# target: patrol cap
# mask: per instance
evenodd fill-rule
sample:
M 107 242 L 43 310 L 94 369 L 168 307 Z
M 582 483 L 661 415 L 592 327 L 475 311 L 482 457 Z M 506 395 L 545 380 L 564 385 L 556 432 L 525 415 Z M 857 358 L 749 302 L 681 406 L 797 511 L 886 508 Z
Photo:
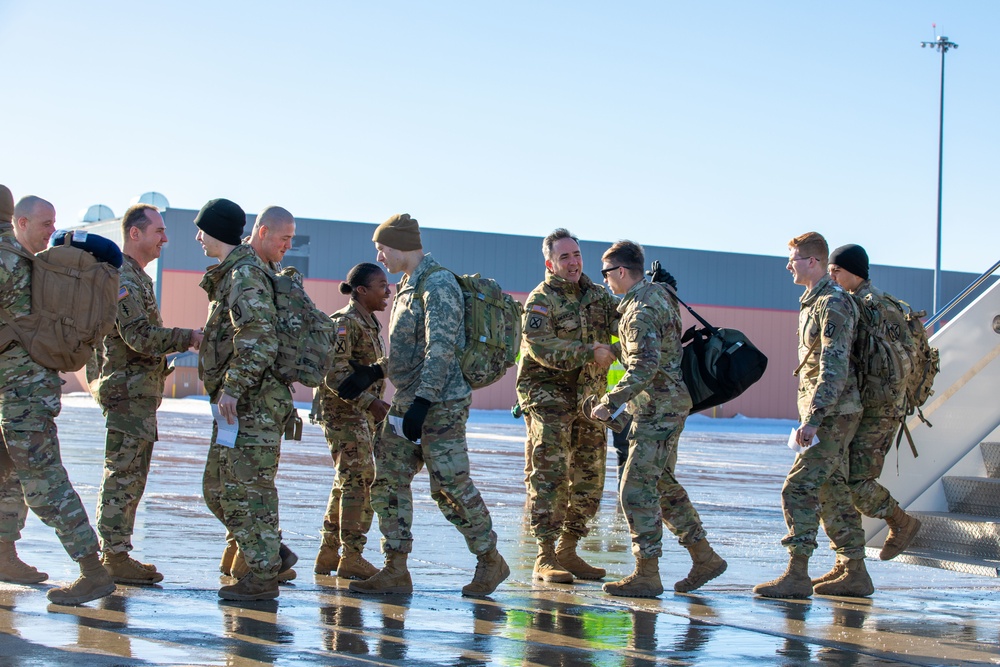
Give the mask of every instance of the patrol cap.
M 828 263 L 839 267 L 865 280 L 869 280 L 869 259 L 865 250 L 862 246 L 855 244 L 849 244 L 836 248 L 830 255 Z
M 373 236 L 373 242 L 401 251 L 417 250 L 422 248 L 419 229 L 417 220 L 412 218 L 407 214 L 396 214 L 378 226 Z
M 241 244 L 243 231 L 246 224 L 246 214 L 240 206 L 230 200 L 222 198 L 218 198 L 209 201 L 201 208 L 194 221 L 197 227 L 210 236 L 229 245 L 237 246 Z
M 13 218 L 14 206 L 13 196 L 11 191 L 7 186 L 0 184 L 0 223 L 12 222 Z

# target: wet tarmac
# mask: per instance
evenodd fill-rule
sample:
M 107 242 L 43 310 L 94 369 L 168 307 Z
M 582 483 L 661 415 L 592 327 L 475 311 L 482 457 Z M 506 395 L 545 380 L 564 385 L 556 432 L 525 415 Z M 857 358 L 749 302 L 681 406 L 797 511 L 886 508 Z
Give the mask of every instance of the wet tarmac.
M 202 503 L 200 487 L 210 428 L 207 404 L 196 400 L 167 400 L 160 414 L 160 440 L 136 529 L 134 555 L 156 564 L 166 577 L 162 585 L 150 588 L 120 586 L 114 595 L 78 608 L 49 605 L 44 594 L 49 586 L 76 578 L 76 570 L 51 531 L 32 514 L 17 549 L 25 560 L 50 573 L 50 581 L 33 587 L 0 583 L 0 665 L 29 666 L 74 665 L 539 665 L 623 666 L 658 665 L 921 665 L 1000 664 L 1000 582 L 952 572 L 867 560 L 877 591 L 869 601 L 816 597 L 808 602 L 754 599 L 751 586 L 779 574 L 787 559 L 778 542 L 784 531 L 778 493 L 792 456 L 784 444 L 789 423 L 694 418 L 682 438 L 678 475 L 701 514 L 714 545 L 729 562 L 729 571 L 694 594 L 667 593 L 657 600 L 609 598 L 596 582 L 545 585 L 530 579 L 534 550 L 524 517 L 523 423 L 498 413 L 477 413 L 470 425 L 469 441 L 474 477 L 491 511 L 501 550 L 512 567 L 512 577 L 488 600 L 462 598 L 459 589 L 471 579 L 476 561 L 430 499 L 425 472 L 414 481 L 415 543 L 409 562 L 415 586 L 413 595 L 370 598 L 349 594 L 346 580 L 312 574 L 322 515 L 332 479 L 331 459 L 319 428 L 307 426 L 302 443 L 285 443 L 278 482 L 285 540 L 300 557 L 297 579 L 282 587 L 279 599 L 268 603 L 226 604 L 217 598 L 223 530 Z M 92 517 L 103 459 L 103 420 L 89 397 L 67 396 L 59 423 L 64 462 Z M 614 469 L 609 466 L 605 497 L 596 527 L 580 544 L 588 559 L 618 576 L 629 573 L 632 565 L 625 522 L 616 508 Z M 666 587 L 684 576 L 690 564 L 686 552 L 671 539 L 659 564 Z M 830 568 L 834 556 L 823 547 L 811 561 L 814 577 Z M 367 558 L 380 565 L 377 527 L 372 527 Z

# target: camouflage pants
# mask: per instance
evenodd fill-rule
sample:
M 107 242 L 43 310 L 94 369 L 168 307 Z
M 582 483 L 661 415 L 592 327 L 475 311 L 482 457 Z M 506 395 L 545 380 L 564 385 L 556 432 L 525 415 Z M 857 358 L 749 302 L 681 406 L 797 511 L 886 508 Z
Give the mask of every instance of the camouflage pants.
M 877 480 L 881 474 L 886 454 L 892 445 L 893 438 L 899 425 L 899 419 L 885 416 L 862 416 L 859 427 L 850 445 L 848 485 L 852 493 L 853 502 L 858 511 L 866 516 L 884 519 L 892 515 L 898 504 L 885 487 L 879 484 Z
M 20 532 L 25 526 L 28 508 L 25 502 L 23 490 L 16 472 L 11 469 L 0 482 L 0 542 L 15 542 L 21 538 Z
M 674 427 L 667 440 L 653 441 L 636 438 L 632 429 L 629 438 L 629 453 L 625 463 L 620 492 L 622 507 L 628 521 L 633 544 L 633 553 L 636 557 L 649 558 L 661 556 L 662 527 L 665 523 L 683 546 L 689 546 L 703 539 L 706 534 L 697 511 L 693 506 L 686 491 L 677 481 L 674 475 L 679 438 L 686 418 L 682 416 L 659 425 L 663 428 Z
M 154 443 L 136 436 L 109 429 L 107 433 L 104 471 L 99 496 L 97 511 L 97 530 L 105 553 L 126 553 L 132 550 L 131 538 L 134 528 L 136 512 L 145 488 L 150 467 Z
M 555 540 L 564 532 L 581 538 L 589 533 L 588 522 L 597 514 L 604 487 L 607 447 L 607 430 L 584 419 L 575 408 L 571 410 L 556 408 L 535 408 L 530 411 L 529 434 L 532 447 L 532 469 L 529 478 L 529 504 L 532 533 L 539 542 Z
M 788 533 L 781 542 L 792 555 L 810 556 L 817 545 L 817 535 L 820 521 L 839 555 L 849 558 L 864 558 L 864 536 L 859 516 L 852 503 L 850 490 L 847 484 L 847 456 L 849 444 L 857 428 L 861 414 L 827 416 L 822 422 L 817 433 L 819 442 L 797 455 L 782 487 L 782 506 Z
M 425 464 L 429 475 L 431 495 L 444 515 L 462 534 L 470 551 L 480 556 L 495 548 L 497 539 L 488 510 L 470 475 L 466 433 L 466 426 L 471 398 L 437 403 L 431 406 L 423 426 L 421 444 L 415 444 L 393 430 L 388 419 L 383 423 L 375 443 L 375 477 L 371 490 L 371 504 L 379 519 L 379 528 L 383 535 L 382 549 L 408 553 L 412 550 L 412 533 L 413 505 L 411 484 L 414 477 Z M 406 409 L 393 403 L 390 415 L 401 415 Z
M 276 577 L 281 563 L 279 555 L 280 540 L 278 506 L 278 497 L 275 481 L 281 447 L 270 445 L 250 445 L 240 442 L 240 436 L 234 448 L 222 447 L 216 443 L 216 428 L 213 423 L 213 436 L 203 477 L 203 491 L 206 504 L 234 538 L 250 570 L 261 579 L 270 580 Z
M 0 428 L 16 473 L 4 482 L 0 497 L 13 498 L 22 490 L 25 502 L 45 524 L 53 528 L 69 556 L 76 561 L 99 550 L 97 537 L 89 522 L 87 514 L 62 465 L 55 419 L 61 408 L 61 382 L 57 373 L 44 368 L 32 361 L 19 345 L 0 356 Z M 14 537 L 23 525 L 19 512 L 14 511 L 14 523 L 0 526 L 0 534 Z M 9 521 L 11 514 L 7 514 L 4 521 Z
M 530 477 L 532 470 L 532 460 L 533 446 L 531 436 L 531 418 L 528 412 L 521 413 L 525 423 L 526 432 L 525 449 L 524 482 L 526 486 L 526 490 L 530 491 Z
M 374 479 L 373 440 L 374 426 L 364 418 L 324 424 L 324 431 L 336 471 L 321 531 L 325 541 L 331 541 L 356 551 L 362 551 L 367 541 L 367 534 L 373 520 L 370 498 L 370 488 Z

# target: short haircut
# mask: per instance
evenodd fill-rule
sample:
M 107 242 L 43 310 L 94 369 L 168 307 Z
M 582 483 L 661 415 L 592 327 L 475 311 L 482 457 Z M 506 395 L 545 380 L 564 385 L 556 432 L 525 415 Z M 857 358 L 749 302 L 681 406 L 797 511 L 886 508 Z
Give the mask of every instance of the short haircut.
M 552 260 L 552 250 L 554 245 L 557 241 L 565 238 L 569 238 L 573 240 L 579 245 L 579 239 L 573 235 L 570 231 L 564 228 L 558 228 L 544 238 L 542 247 L 543 251 L 543 255 L 546 260 Z
M 797 250 L 802 257 L 814 257 L 818 262 L 824 266 L 828 265 L 829 251 L 828 243 L 822 235 L 816 232 L 808 232 L 789 240 L 788 247 Z
M 34 209 L 40 204 L 44 204 L 52 207 L 51 203 L 37 196 L 32 195 L 28 195 L 21 198 L 16 204 L 14 208 L 14 213 L 13 217 L 15 222 L 21 217 L 29 217 L 34 213 Z
M 131 228 L 135 227 L 141 232 L 145 230 L 152 221 L 146 214 L 146 210 L 150 210 L 158 211 L 157 207 L 146 203 L 136 203 L 128 208 L 122 218 L 122 225 L 123 239 L 128 239 Z
M 641 245 L 628 240 L 620 240 L 612 245 L 602 256 L 602 261 L 608 262 L 626 268 L 630 273 L 633 278 L 642 276 L 644 265 L 644 251 Z
M 286 224 L 294 224 L 295 220 L 291 213 L 283 207 L 277 206 L 268 206 L 259 213 L 254 224 L 252 233 L 258 232 L 261 227 L 266 227 L 273 229 L 280 227 Z
M 349 294 L 354 295 L 357 288 L 363 286 L 368 287 L 372 280 L 380 275 L 384 275 L 384 271 L 381 267 L 373 263 L 365 262 L 357 265 L 352 268 L 347 275 L 346 280 L 340 284 L 339 289 L 342 294 Z

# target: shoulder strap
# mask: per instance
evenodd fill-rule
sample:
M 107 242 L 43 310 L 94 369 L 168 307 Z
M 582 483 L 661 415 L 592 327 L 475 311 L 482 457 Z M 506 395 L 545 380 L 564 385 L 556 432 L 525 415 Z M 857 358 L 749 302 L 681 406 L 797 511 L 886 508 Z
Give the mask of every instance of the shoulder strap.
M 813 341 L 810 346 L 806 354 L 795 370 L 793 372 L 793 376 L 797 377 L 813 352 L 816 348 L 820 341 L 821 336 L 817 336 Z
M 434 267 L 433 267 L 422 276 L 415 287 L 415 291 L 419 294 L 425 293 L 424 287 L 427 279 L 434 273 L 442 271 L 447 271 L 455 276 L 455 274 L 445 267 L 439 265 Z
M 667 283 L 654 283 L 660 285 L 666 289 L 670 293 L 705 327 L 714 333 L 718 330 L 695 311 L 678 296 L 676 291 L 672 286 Z

